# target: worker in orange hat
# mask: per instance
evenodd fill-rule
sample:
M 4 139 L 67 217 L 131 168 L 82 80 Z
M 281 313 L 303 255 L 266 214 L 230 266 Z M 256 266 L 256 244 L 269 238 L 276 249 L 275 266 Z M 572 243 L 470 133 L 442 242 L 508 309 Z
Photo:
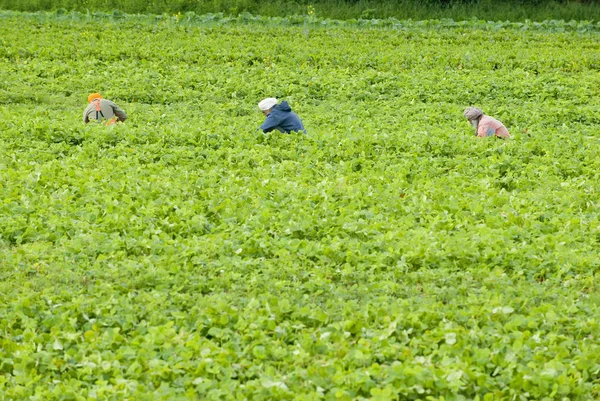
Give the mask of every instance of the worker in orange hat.
M 83 114 L 83 122 L 87 123 L 92 120 L 102 122 L 106 125 L 110 125 L 114 124 L 118 121 L 124 122 L 127 118 L 126 112 L 113 102 L 102 98 L 99 93 L 93 93 L 88 96 L 88 105 Z

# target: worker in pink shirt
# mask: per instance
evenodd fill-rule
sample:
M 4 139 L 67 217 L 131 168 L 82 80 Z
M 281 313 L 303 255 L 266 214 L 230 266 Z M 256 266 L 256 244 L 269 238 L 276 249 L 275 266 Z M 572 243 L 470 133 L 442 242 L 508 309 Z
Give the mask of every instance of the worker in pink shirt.
M 499 121 L 491 117 L 484 114 L 480 108 L 470 107 L 464 111 L 464 115 L 475 129 L 476 136 L 481 137 L 495 136 L 504 139 L 510 138 L 510 134 L 504 125 Z

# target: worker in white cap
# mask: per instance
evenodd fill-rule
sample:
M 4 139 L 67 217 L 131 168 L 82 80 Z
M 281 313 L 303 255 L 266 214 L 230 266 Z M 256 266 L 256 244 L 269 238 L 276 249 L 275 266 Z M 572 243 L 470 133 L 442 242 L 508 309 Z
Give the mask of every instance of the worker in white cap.
M 464 115 L 475 129 L 475 135 L 479 137 L 495 136 L 504 139 L 510 138 L 510 134 L 504 125 L 499 121 L 491 117 L 484 114 L 480 108 L 470 107 L 464 111 Z
M 284 133 L 297 132 L 306 132 L 304 127 L 298 115 L 293 112 L 292 111 L 288 103 L 285 101 L 278 102 L 277 98 L 267 98 L 259 102 L 258 106 L 262 113 L 267 117 L 259 129 L 263 130 L 263 132 L 270 132 L 274 130 L 277 130 Z

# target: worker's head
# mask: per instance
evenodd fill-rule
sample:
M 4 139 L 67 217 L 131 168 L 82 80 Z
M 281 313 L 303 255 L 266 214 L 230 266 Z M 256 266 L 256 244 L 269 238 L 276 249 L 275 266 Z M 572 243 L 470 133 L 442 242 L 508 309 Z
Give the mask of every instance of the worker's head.
M 96 99 L 102 99 L 101 95 L 98 93 L 93 93 L 88 96 L 88 103 L 89 103 Z
M 275 98 L 267 98 L 258 103 L 258 107 L 261 111 L 263 114 L 268 115 L 272 111 L 273 107 L 277 105 L 279 101 Z
M 464 115 L 469 121 L 472 125 L 477 126 L 477 124 L 483 113 L 481 109 L 473 107 L 469 107 L 464 111 Z

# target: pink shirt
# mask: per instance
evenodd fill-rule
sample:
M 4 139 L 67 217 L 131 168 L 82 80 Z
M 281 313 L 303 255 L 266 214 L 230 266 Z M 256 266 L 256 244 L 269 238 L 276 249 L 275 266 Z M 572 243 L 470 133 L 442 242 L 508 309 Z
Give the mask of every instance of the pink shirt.
M 482 115 L 479 122 L 477 132 L 477 137 L 485 137 L 495 135 L 501 138 L 510 138 L 510 134 L 504 125 L 499 121 L 491 117 L 486 115 Z

